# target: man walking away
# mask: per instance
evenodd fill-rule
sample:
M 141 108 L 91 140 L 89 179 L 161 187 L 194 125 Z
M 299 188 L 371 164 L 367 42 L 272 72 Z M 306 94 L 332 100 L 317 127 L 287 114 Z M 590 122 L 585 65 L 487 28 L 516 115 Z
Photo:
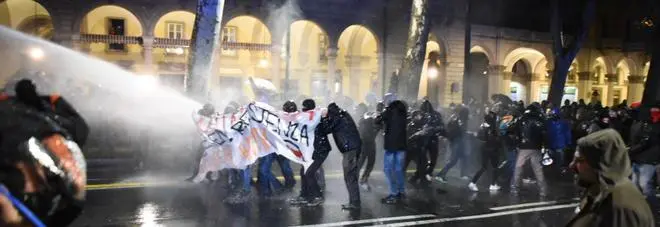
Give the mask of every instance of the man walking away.
M 391 102 L 381 116 L 378 117 L 376 121 L 384 128 L 384 172 L 389 185 L 390 194 L 382 200 L 383 203 L 390 204 L 396 203 L 405 197 L 404 191 L 405 189 L 405 173 L 403 168 L 403 164 L 407 147 L 406 121 L 407 117 L 407 109 L 405 105 L 402 101 L 396 100 Z
M 653 214 L 644 197 L 628 178 L 631 173 L 630 161 L 623 141 L 617 132 L 611 129 L 605 129 L 586 136 L 578 141 L 578 147 L 570 167 L 575 171 L 578 185 L 585 189 L 579 208 L 579 211 L 567 225 L 569 227 L 596 226 L 621 227 L 652 227 L 655 223 Z
M 546 137 L 543 115 L 540 105 L 537 103 L 532 103 L 527 109 L 522 116 L 513 126 L 514 133 L 519 140 L 518 143 L 518 153 L 511 188 L 511 193 L 515 195 L 518 193 L 525 164 L 529 161 L 536 178 L 539 187 L 540 193 L 542 197 L 547 195 L 547 183 L 546 185 L 542 164 L 541 166 L 542 155 L 541 151 Z
M 325 130 L 332 133 L 335 142 L 343 157 L 342 163 L 344 175 L 344 179 L 349 195 L 349 203 L 342 205 L 342 209 L 351 210 L 359 210 L 361 205 L 360 203 L 359 184 L 358 186 L 359 171 L 358 164 L 361 147 L 361 142 L 359 132 L 355 123 L 351 116 L 344 110 L 338 107 L 334 102 L 328 105 L 328 111 L 327 116 L 320 125 L 323 127 L 327 127 Z

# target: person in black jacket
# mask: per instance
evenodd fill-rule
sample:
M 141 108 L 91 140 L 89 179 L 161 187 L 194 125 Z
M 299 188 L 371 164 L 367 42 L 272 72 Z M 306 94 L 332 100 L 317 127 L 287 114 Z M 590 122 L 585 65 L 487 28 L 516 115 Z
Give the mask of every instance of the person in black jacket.
M 331 149 L 327 136 L 328 132 L 324 133 L 322 130 L 327 127 L 323 126 L 319 126 L 315 129 L 314 146 L 314 150 L 312 158 L 313 162 L 307 170 L 302 167 L 300 171 L 301 181 L 301 187 L 300 196 L 289 201 L 293 205 L 319 206 L 324 200 L 320 181 L 324 181 L 322 164 L 326 159 Z M 305 99 L 302 104 L 302 112 L 313 111 L 316 107 L 314 100 L 310 99 Z
M 446 183 L 446 175 L 450 169 L 454 167 L 459 161 L 461 166 L 460 173 L 462 177 L 467 179 L 466 171 L 467 167 L 465 149 L 465 141 L 467 130 L 467 126 L 469 115 L 469 111 L 466 106 L 457 106 L 448 123 L 446 135 L 450 143 L 451 149 L 451 154 L 450 159 L 446 166 L 436 175 L 435 179 L 442 183 Z
M 428 143 L 425 144 L 425 149 L 428 154 L 429 159 L 428 164 L 425 168 L 426 168 L 425 175 L 423 180 L 429 181 L 430 180 L 435 167 L 436 166 L 438 157 L 440 140 L 440 136 L 445 136 L 445 129 L 442 116 L 438 111 L 435 111 L 431 103 L 426 99 L 421 105 L 420 109 L 424 115 L 425 120 L 425 124 L 424 128 L 428 131 Z
M 536 178 L 540 191 L 541 196 L 547 196 L 547 184 L 546 184 L 541 163 L 542 157 L 542 150 L 546 136 L 546 129 L 542 110 L 538 103 L 532 103 L 527 109 L 521 118 L 517 119 L 512 128 L 511 126 L 512 133 L 518 139 L 517 144 L 519 151 L 517 157 L 511 188 L 511 193 L 516 195 L 519 191 L 519 188 L 521 181 L 523 166 L 529 161 Z
M 426 169 L 425 169 L 427 161 L 426 154 L 426 148 L 430 138 L 427 131 L 423 130 L 426 124 L 423 112 L 419 110 L 411 111 L 411 116 L 407 128 L 407 135 L 408 139 L 407 144 L 408 150 L 406 154 L 403 169 L 406 170 L 411 161 L 415 161 L 416 167 L 416 171 L 409 181 L 412 184 L 416 184 L 419 180 L 421 184 L 427 184 L 425 177 L 426 173 Z
M 405 157 L 405 153 L 407 149 L 407 131 L 406 133 L 407 110 L 406 106 L 401 100 L 394 100 L 387 106 L 385 111 L 376 120 L 382 127 L 384 131 L 384 172 L 389 185 L 390 194 L 382 200 L 383 203 L 390 204 L 396 203 L 405 197 L 405 173 L 403 167 Z
M 481 167 L 474 176 L 468 186 L 469 189 L 473 191 L 479 191 L 476 183 L 484 172 L 487 170 L 489 163 L 493 169 L 491 182 L 489 190 L 493 191 L 497 191 L 501 188 L 497 183 L 499 172 L 498 166 L 500 161 L 501 139 L 499 133 L 499 127 L 497 124 L 497 117 L 495 113 L 490 110 L 484 117 L 484 122 L 480 127 L 477 138 L 483 142 L 481 149 L 482 152 L 481 157 L 482 162 Z
M 368 184 L 368 179 L 374 167 L 375 162 L 376 148 L 375 140 L 379 130 L 375 122 L 376 114 L 375 112 L 368 112 L 368 108 L 366 104 L 362 103 L 357 106 L 356 111 L 357 116 L 360 117 L 358 124 L 358 128 L 360 132 L 360 137 L 362 141 L 362 149 L 359 160 L 359 167 L 362 168 L 366 164 L 365 168 L 360 179 L 360 186 L 363 190 L 370 191 L 370 187 Z
M 359 173 L 358 163 L 361 147 L 361 141 L 359 132 L 353 118 L 344 110 L 340 108 L 335 103 L 331 103 L 328 107 L 327 117 L 323 120 L 322 127 L 326 127 L 325 131 L 333 134 L 333 138 L 343 157 L 342 163 L 344 175 L 344 180 L 349 193 L 349 203 L 342 205 L 342 209 L 351 210 L 356 210 L 361 207 L 358 181 Z
M 630 141 L 630 146 L 629 155 L 633 164 L 633 175 L 632 179 L 634 184 L 638 186 L 646 197 L 651 206 L 657 205 L 657 201 L 655 191 L 655 186 L 653 183 L 653 179 L 656 174 L 656 167 L 660 162 L 660 107 L 654 107 L 650 109 L 651 115 L 651 119 L 641 120 L 634 122 L 631 128 Z

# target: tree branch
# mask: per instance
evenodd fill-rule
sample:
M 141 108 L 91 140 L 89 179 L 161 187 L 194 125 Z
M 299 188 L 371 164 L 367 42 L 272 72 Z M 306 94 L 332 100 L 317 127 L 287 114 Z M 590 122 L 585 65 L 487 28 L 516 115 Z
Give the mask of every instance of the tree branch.
M 575 42 L 572 43 L 568 48 L 565 53 L 562 57 L 570 59 L 574 59 L 584 42 L 585 42 L 590 29 L 589 29 L 595 17 L 596 11 L 596 0 L 587 0 L 584 11 L 582 15 L 582 22 L 578 30 L 579 34 L 576 38 Z

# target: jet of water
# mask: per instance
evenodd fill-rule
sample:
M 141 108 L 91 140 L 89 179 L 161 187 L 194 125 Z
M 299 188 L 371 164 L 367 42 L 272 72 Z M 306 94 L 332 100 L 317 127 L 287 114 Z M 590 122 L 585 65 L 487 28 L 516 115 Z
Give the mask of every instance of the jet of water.
M 187 157 L 193 156 L 193 151 L 189 150 L 195 131 L 190 114 L 203 106 L 172 89 L 159 85 L 157 77 L 136 75 L 113 64 L 75 51 L 47 41 L 20 33 L 0 25 L 0 58 L 9 63 L 6 67 L 0 67 L 1 75 L 12 76 L 4 91 L 12 93 L 13 87 L 12 82 L 27 77 L 35 79 L 40 93 L 58 93 L 73 105 L 90 124 L 92 133 L 90 139 L 97 135 L 106 135 L 101 144 L 97 144 L 103 152 L 112 152 L 120 147 L 122 137 L 128 144 L 147 143 L 148 147 L 134 150 L 143 152 L 147 148 L 152 152 L 158 152 L 158 156 Z M 148 137 L 148 142 L 142 140 Z M 90 147 L 95 146 L 91 142 Z

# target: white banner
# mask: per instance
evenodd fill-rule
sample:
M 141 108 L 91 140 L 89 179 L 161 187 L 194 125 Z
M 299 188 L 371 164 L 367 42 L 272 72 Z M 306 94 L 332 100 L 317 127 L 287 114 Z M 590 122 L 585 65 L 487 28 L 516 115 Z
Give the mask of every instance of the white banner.
M 325 110 L 313 110 L 302 112 L 286 113 L 264 103 L 256 102 L 239 109 L 238 113 L 226 115 L 217 114 L 210 117 L 201 116 L 194 112 L 193 118 L 204 139 L 204 155 L 200 162 L 199 172 L 193 181 L 201 182 L 208 172 L 216 171 L 227 168 L 243 169 L 256 162 L 258 158 L 272 153 L 276 153 L 302 165 L 307 169 L 312 162 L 314 136 L 314 132 Z

